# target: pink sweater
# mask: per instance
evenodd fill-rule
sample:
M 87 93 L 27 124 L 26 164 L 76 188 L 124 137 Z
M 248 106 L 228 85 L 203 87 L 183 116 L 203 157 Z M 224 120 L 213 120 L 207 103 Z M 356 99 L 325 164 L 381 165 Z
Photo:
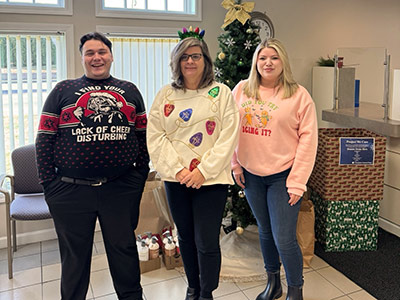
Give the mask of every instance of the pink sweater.
M 239 142 L 232 159 L 232 169 L 235 174 L 243 173 L 242 167 L 254 175 L 266 176 L 278 173 L 291 168 L 286 184 L 288 192 L 301 196 L 306 190 L 306 184 L 314 166 L 318 140 L 318 133 L 317 120 L 314 102 L 305 88 L 301 86 L 291 98 L 281 99 L 281 91 L 276 95 L 267 97 L 268 91 L 260 86 L 260 95 L 262 100 L 258 101 L 247 97 L 241 90 L 245 81 L 241 81 L 232 91 L 240 112 L 240 125 Z

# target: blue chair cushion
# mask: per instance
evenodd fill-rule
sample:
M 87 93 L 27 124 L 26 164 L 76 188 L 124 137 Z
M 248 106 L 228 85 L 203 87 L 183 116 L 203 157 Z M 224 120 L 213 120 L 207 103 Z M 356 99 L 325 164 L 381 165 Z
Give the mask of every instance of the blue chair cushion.
M 11 202 L 10 209 L 10 214 L 12 219 L 19 220 L 40 220 L 52 218 L 48 208 L 47 204 L 44 199 L 44 194 L 30 194 L 28 195 L 16 195 L 14 201 Z

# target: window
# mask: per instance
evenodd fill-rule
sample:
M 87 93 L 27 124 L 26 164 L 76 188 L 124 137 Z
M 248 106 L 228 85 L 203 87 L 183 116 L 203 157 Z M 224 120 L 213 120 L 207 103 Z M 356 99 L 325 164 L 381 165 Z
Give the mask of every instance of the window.
M 184 20 L 197 21 L 201 21 L 201 0 L 96 0 L 96 15 L 102 17 L 134 18 L 151 19 Z
M 59 7 L 63 7 L 64 5 L 64 1 L 60 0 L 0 0 L 0 2 L 6 3 L 9 4 L 17 4 L 35 5 L 54 6 Z
M 4 27 L 0 27 L 0 71 L 0 173 L 10 173 L 11 169 L 9 159 L 11 150 L 19 146 L 34 142 L 42 106 L 48 94 L 57 82 L 67 78 L 66 66 L 71 56 L 66 54 L 66 45 L 67 41 L 66 32 L 43 32 L 38 31 L 24 32 L 4 30 Z M 68 33 L 73 29 L 69 28 Z
M 72 15 L 72 0 L 0 0 L 0 12 L 15 13 L 40 14 L 49 14 L 68 15 Z
M 149 111 L 157 92 L 163 86 L 171 82 L 170 57 L 172 50 L 179 41 L 177 37 L 178 28 L 153 28 L 114 26 L 96 26 L 97 30 L 106 34 L 113 44 L 113 56 L 114 60 L 111 70 L 111 74 L 115 77 L 133 82 L 139 88 L 146 106 L 146 110 Z
M 120 0 L 103 0 L 103 8 L 108 9 L 132 9 L 146 11 L 144 10 L 149 10 L 169 12 L 189 13 L 194 14 L 194 9 L 193 5 L 194 1 L 176 0 L 130 0 L 126 1 Z
M 146 106 L 146 110 L 149 111 L 158 90 L 163 86 L 167 84 L 171 81 L 171 74 L 169 65 L 170 57 L 170 53 L 179 40 L 175 38 L 156 38 L 134 37 L 109 37 L 113 44 L 113 50 L 114 62 L 112 66 L 111 73 L 115 77 L 133 82 L 139 89 L 143 97 Z

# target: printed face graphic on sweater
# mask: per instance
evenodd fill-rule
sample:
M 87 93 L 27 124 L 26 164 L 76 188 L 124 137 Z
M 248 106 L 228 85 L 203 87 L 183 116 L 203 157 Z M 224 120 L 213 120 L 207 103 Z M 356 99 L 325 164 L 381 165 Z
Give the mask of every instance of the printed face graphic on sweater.
M 100 139 L 113 140 L 125 140 L 130 131 L 129 122 L 131 112 L 128 111 L 129 107 L 121 96 L 116 93 L 108 91 L 101 90 L 96 92 L 86 93 L 78 99 L 76 106 L 72 111 L 74 118 L 80 122 L 75 130 L 72 130 L 72 135 L 76 136 L 78 142 L 91 141 Z
M 269 101 L 257 100 L 253 99 L 241 104 L 241 108 L 244 112 L 241 122 L 242 132 L 255 135 L 270 136 L 272 132 L 268 127 L 269 122 L 273 119 L 273 111 L 280 108 L 273 103 Z
M 82 106 L 78 106 L 73 112 L 77 119 L 81 121 L 84 124 L 91 126 L 98 124 L 117 124 L 119 123 L 126 126 L 128 125 L 128 119 L 120 110 L 123 106 L 122 102 L 117 100 L 114 96 L 108 93 L 104 92 L 95 92 L 90 94 L 90 97 L 87 103 L 87 109 L 88 109 L 94 112 L 84 117 L 84 110 L 85 110 Z
M 122 89 L 114 86 L 105 86 L 103 89 L 99 86 L 89 86 L 76 91 L 74 94 L 78 96 L 75 104 L 63 107 L 59 118 L 52 115 L 46 115 L 42 116 L 40 129 L 49 132 L 56 131 L 58 126 L 60 130 L 64 129 L 66 134 L 70 134 L 76 142 L 81 143 L 85 142 L 108 141 L 119 141 L 126 140 L 131 131 L 130 125 L 135 124 L 136 127 L 141 128 L 141 118 L 136 115 L 136 108 L 128 103 L 122 95 L 126 92 Z

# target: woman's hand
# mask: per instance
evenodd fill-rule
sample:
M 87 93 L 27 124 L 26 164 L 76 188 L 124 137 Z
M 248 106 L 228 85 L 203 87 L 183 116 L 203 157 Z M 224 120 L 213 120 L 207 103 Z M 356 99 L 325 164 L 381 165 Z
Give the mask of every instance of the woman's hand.
M 301 197 L 301 196 L 291 193 L 289 193 L 290 198 L 288 202 L 290 206 L 293 206 L 298 202 Z
M 190 187 L 198 189 L 201 187 L 205 180 L 204 176 L 202 174 L 198 168 L 195 168 L 195 169 L 185 176 L 180 182 L 182 184 L 186 184 L 186 187 Z
M 182 169 L 182 170 L 177 173 L 175 179 L 176 177 L 176 180 L 180 182 L 182 185 L 182 182 L 183 178 L 189 174 L 190 174 L 190 173 L 189 169 L 185 168 Z
M 242 188 L 244 189 L 245 187 L 245 181 L 244 174 L 242 173 L 240 174 L 234 174 L 234 178 L 236 183 Z

